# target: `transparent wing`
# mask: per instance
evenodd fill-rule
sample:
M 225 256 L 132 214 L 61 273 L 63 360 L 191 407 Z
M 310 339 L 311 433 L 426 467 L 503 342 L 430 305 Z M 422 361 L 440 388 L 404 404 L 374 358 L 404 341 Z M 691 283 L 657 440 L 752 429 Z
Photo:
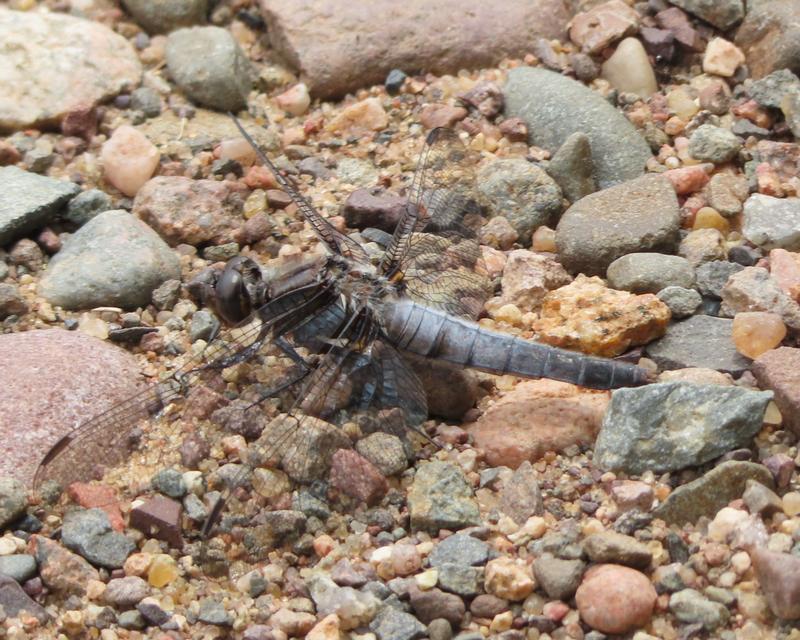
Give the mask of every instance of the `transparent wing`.
M 422 303 L 461 316 L 475 318 L 480 311 L 487 297 L 491 296 L 491 285 L 481 264 L 481 252 L 477 237 L 479 218 L 475 190 L 475 167 L 480 157 L 465 147 L 455 132 L 445 128 L 437 128 L 430 132 L 424 145 L 410 190 L 408 203 L 386 252 L 382 267 L 388 278 L 402 283 L 408 295 Z

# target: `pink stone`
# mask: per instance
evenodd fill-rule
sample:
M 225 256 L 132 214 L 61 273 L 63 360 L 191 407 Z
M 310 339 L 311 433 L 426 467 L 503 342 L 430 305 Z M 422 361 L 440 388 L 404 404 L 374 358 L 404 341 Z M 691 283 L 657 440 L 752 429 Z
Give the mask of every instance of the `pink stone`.
M 644 512 L 649 511 L 652 506 L 654 497 L 653 488 L 646 483 L 640 481 L 626 480 L 612 487 L 611 494 L 621 511 L 628 511 L 637 508 Z
M 715 37 L 707 45 L 702 64 L 704 72 L 725 77 L 729 77 L 733 76 L 736 70 L 741 64 L 745 62 L 745 55 L 736 45 L 720 37 Z
M 299 116 L 305 113 L 308 109 L 311 103 L 308 87 L 303 83 L 299 83 L 276 97 L 276 101 L 279 107 L 288 113 L 293 116 Z
M 112 135 L 103 145 L 100 157 L 103 164 L 105 179 L 112 185 L 127 196 L 134 196 L 142 186 L 153 174 L 159 163 L 160 155 L 157 149 L 143 133 L 127 124 L 117 128 Z
M 800 558 L 791 554 L 769 551 L 763 548 L 753 548 L 750 553 L 758 580 L 772 612 L 779 618 L 786 620 L 795 620 L 800 619 Z
M 587 11 L 576 15 L 571 22 L 569 33 L 570 39 L 587 53 L 597 53 L 625 36 L 632 35 L 637 29 L 639 22 L 639 14 L 629 6 L 620 0 L 610 0 Z
M 778 248 L 770 251 L 769 258 L 769 267 L 772 278 L 776 280 L 780 288 L 791 297 L 795 299 L 800 299 L 800 253 L 789 252 L 784 249 Z
M 376 502 L 386 493 L 388 486 L 387 481 L 374 465 L 352 449 L 339 449 L 333 456 L 331 462 L 330 478 L 331 486 L 348 495 L 369 504 Z
M 675 190 L 678 195 L 686 195 L 698 191 L 704 187 L 709 180 L 709 176 L 704 165 L 693 165 L 669 170 L 661 174 L 671 182 Z
M 568 605 L 560 601 L 553 601 L 545 604 L 542 612 L 544 616 L 556 622 L 559 622 L 569 613 L 570 609 Z
M 417 572 L 421 567 L 422 560 L 416 546 L 412 544 L 397 544 L 392 549 L 391 560 L 395 575 L 403 577 L 411 575 Z
M 373 131 L 378 131 L 385 128 L 388 124 L 388 117 L 380 101 L 376 98 L 370 98 L 347 106 L 329 123 L 328 128 L 331 132 L 350 135 L 363 135 Z
M 538 310 L 548 292 L 571 283 L 571 277 L 567 272 L 554 258 L 522 249 L 509 252 L 503 272 L 501 304 L 513 304 L 523 311 Z
M 583 580 L 576 593 L 575 599 L 581 618 L 591 627 L 606 634 L 623 634 L 634 629 L 644 627 L 650 621 L 657 598 L 656 592 L 648 578 L 638 571 L 624 566 L 612 564 L 595 565 L 585 573 Z

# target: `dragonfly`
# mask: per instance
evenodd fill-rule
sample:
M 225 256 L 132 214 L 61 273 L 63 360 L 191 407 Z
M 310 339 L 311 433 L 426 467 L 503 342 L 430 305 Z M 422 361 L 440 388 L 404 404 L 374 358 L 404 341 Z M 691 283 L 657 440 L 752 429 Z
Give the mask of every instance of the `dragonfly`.
M 222 269 L 212 270 L 201 284 L 201 297 L 234 332 L 211 342 L 215 357 L 205 364 L 192 363 L 67 433 L 47 453 L 35 473 L 35 487 L 52 480 L 63 486 L 89 478 L 92 460 L 110 466 L 122 462 L 128 454 L 126 445 L 136 426 L 183 399 L 204 376 L 254 359 L 269 344 L 293 363 L 288 374 L 276 386 L 264 390 L 243 411 L 262 412 L 264 400 L 288 391 L 288 407 L 265 424 L 260 436 L 250 444 L 239 476 L 229 483 L 236 488 L 257 466 L 279 467 L 300 484 L 323 477 L 336 449 L 350 445 L 341 425 L 356 426 L 355 438 L 380 429 L 401 437 L 415 431 L 427 437 L 421 426 L 428 417 L 426 393 L 408 358 L 423 358 L 497 374 L 561 380 L 597 390 L 642 385 L 652 381 L 649 370 L 626 361 L 601 358 L 558 348 L 486 327 L 476 321 L 493 289 L 482 263 L 478 232 L 481 219 L 476 197 L 475 172 L 480 155 L 468 149 L 454 130 L 440 127 L 428 132 L 411 182 L 405 207 L 392 235 L 385 234 L 382 256 L 366 250 L 365 245 L 335 228 L 303 194 L 290 173 L 281 171 L 234 117 L 240 131 L 294 202 L 326 251 L 324 255 L 269 279 L 253 259 L 240 255 L 229 260 Z M 203 537 L 210 535 L 233 489 L 229 487 L 212 509 L 202 529 Z

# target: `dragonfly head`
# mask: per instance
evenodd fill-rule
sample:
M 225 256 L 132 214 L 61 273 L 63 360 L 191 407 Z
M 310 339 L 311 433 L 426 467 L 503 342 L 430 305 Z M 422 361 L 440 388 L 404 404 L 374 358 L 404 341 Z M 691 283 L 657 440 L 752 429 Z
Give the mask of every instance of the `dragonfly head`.
M 234 325 L 238 324 L 248 317 L 251 312 L 265 304 L 268 297 L 266 284 L 263 280 L 260 267 L 252 260 L 243 256 L 237 256 L 228 260 L 213 286 L 214 290 L 211 299 L 211 303 L 220 317 L 229 325 Z

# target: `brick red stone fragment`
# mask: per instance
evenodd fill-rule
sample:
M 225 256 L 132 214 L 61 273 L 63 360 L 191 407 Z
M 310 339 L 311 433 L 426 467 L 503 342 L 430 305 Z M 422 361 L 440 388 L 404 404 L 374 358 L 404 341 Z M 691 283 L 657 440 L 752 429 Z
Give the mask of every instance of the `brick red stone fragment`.
M 130 526 L 139 530 L 148 536 L 165 541 L 173 547 L 180 548 L 183 544 L 181 532 L 181 519 L 182 507 L 179 502 L 163 496 L 155 496 L 133 507 L 130 514 Z
M 112 487 L 105 485 L 97 485 L 80 482 L 76 482 L 69 485 L 67 493 L 71 500 L 87 509 L 96 507 L 101 509 L 108 515 L 110 523 L 113 529 L 120 532 L 124 530 L 125 525 L 116 493 Z

